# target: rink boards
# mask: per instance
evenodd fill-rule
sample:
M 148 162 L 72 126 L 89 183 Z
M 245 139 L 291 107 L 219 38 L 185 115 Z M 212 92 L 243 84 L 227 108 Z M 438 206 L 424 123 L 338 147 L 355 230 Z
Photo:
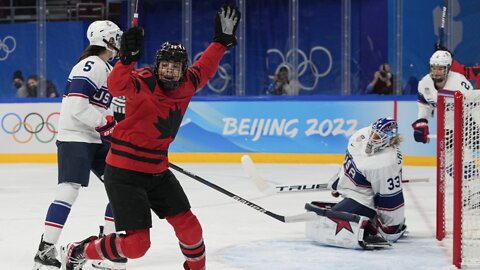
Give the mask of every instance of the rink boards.
M 296 100 L 287 100 L 236 99 L 232 100 L 193 100 L 183 119 L 175 141 L 170 147 L 169 156 L 172 161 L 185 162 L 239 162 L 241 155 L 248 152 L 259 162 L 286 163 L 337 163 L 342 161 L 348 139 L 355 131 L 370 124 L 380 117 L 396 117 L 399 123 L 399 132 L 403 135 L 404 141 L 402 147 L 407 165 L 435 165 L 435 142 L 426 145 L 415 143 L 413 139 L 413 131 L 410 125 L 417 117 L 417 105 L 415 100 L 343 100 L 339 99 L 317 100 L 304 99 Z M 56 148 L 55 144 L 60 108 L 60 102 L 0 103 L 0 162 L 43 162 L 50 163 L 56 161 Z M 430 119 L 429 124 L 431 133 L 436 133 L 436 121 Z

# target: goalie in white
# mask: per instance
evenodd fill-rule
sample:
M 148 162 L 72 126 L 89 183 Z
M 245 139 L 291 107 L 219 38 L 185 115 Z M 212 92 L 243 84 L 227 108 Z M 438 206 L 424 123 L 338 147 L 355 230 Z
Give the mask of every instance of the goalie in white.
M 360 216 L 359 221 L 350 221 L 319 216 L 317 220 L 307 222 L 306 229 L 307 237 L 324 244 L 349 248 L 371 248 L 389 246 L 391 242 L 397 241 L 406 231 L 404 208 L 404 200 L 401 181 L 402 177 L 402 155 L 399 147 L 401 140 L 398 130 L 398 123 L 393 118 L 380 118 L 370 126 L 360 129 L 350 137 L 344 162 L 337 176 L 330 181 L 329 186 L 335 196 L 340 196 L 344 199 L 334 205 L 331 209 L 354 214 Z M 310 207 L 322 207 L 323 205 L 313 202 Z
M 427 143 L 429 142 L 428 134 L 429 136 L 428 118 L 432 118 L 437 105 L 437 91 L 443 89 L 464 91 L 473 89 L 473 87 L 469 81 L 461 74 L 450 70 L 452 63 L 452 57 L 449 51 L 437 50 L 431 57 L 429 62 L 430 66 L 430 73 L 423 77 L 418 86 L 418 118 L 412 125 L 414 132 L 414 138 L 416 142 Z

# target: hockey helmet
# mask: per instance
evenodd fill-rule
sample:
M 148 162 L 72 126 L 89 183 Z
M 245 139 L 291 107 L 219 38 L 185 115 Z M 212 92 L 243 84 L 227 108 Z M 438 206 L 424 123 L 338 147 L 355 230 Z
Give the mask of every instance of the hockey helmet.
M 450 53 L 450 52 L 442 50 L 437 50 L 431 57 L 429 62 L 430 66 L 430 75 L 433 81 L 436 82 L 441 82 L 445 80 L 446 80 L 452 64 L 452 57 Z M 438 67 L 443 68 L 441 71 L 437 71 Z
M 397 121 L 392 118 L 380 118 L 375 122 L 371 125 L 370 132 L 365 152 L 369 155 L 372 155 L 381 150 L 391 145 L 393 141 L 393 139 L 397 137 L 398 133 L 398 125 Z
M 185 48 L 181 43 L 173 42 L 166 42 L 161 45 L 160 49 L 157 50 L 154 68 L 154 73 L 161 87 L 167 90 L 172 90 L 178 88 L 182 82 L 187 70 L 188 66 L 188 56 L 187 52 Z M 172 74 L 175 76 L 165 76 L 165 70 L 159 73 L 160 63 L 163 61 L 180 64 L 180 68 L 178 74 Z
M 91 45 L 103 47 L 115 54 L 120 47 L 120 43 L 121 37 L 123 33 L 118 26 L 114 23 L 108 20 L 98 20 L 100 21 L 95 21 L 89 25 L 87 32 L 87 37 Z M 115 48 L 110 47 L 114 46 Z

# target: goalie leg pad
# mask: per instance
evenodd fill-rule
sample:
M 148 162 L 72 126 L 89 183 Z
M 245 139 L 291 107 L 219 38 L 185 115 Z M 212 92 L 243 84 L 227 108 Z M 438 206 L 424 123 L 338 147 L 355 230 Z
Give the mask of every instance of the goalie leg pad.
M 306 206 L 307 211 L 311 211 L 317 213 L 318 215 L 317 219 L 311 220 L 306 222 L 306 237 L 322 244 L 339 247 L 357 249 L 370 249 L 381 248 L 391 246 L 389 242 L 383 238 L 381 234 L 376 230 L 375 226 L 371 223 L 370 218 L 363 216 L 359 216 L 355 219 L 349 218 L 342 218 L 341 214 L 336 217 L 326 215 L 325 211 L 329 211 L 308 203 Z
M 317 219 L 306 222 L 306 237 L 319 243 L 332 246 L 355 249 L 361 249 L 365 248 L 361 244 L 363 240 L 364 229 L 359 225 L 362 224 L 335 218 L 329 218 L 319 215 Z M 361 221 L 369 219 L 366 217 L 361 217 Z

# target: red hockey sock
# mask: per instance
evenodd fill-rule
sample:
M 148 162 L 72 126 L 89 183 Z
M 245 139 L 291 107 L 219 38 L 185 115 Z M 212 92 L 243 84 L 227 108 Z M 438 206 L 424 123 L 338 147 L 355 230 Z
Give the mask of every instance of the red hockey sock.
M 150 247 L 150 240 L 149 229 L 145 229 L 141 230 L 133 230 L 127 231 L 125 235 L 111 234 L 87 244 L 85 250 L 86 258 L 96 260 L 101 260 L 105 259 L 114 260 L 124 257 L 133 259 L 142 257 Z
M 194 214 L 189 210 L 188 211 L 172 216 L 166 217 L 167 221 L 172 225 L 175 231 L 176 235 L 179 240 L 180 248 L 185 258 L 188 265 L 189 269 L 194 270 L 198 270 L 205 269 L 206 260 L 205 247 L 202 236 L 202 229 L 200 224 L 198 220 Z

